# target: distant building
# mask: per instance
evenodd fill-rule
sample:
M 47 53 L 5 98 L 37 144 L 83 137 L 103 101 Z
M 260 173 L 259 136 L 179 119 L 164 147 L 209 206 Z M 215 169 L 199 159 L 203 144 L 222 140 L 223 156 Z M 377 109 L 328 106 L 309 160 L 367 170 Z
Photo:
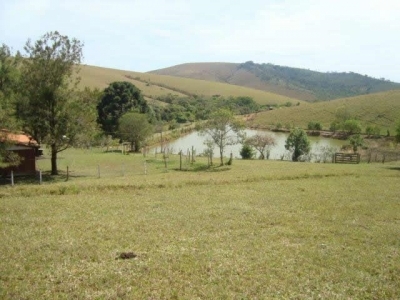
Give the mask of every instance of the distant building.
M 6 151 L 10 151 L 16 153 L 20 157 L 20 161 L 19 165 L 0 168 L 0 175 L 5 176 L 9 176 L 12 170 L 15 175 L 28 175 L 36 173 L 36 158 L 42 155 L 42 151 L 39 144 L 30 136 L 26 134 L 22 133 L 14 133 L 8 130 L 0 129 L 0 143 L 5 144 L 6 146 Z

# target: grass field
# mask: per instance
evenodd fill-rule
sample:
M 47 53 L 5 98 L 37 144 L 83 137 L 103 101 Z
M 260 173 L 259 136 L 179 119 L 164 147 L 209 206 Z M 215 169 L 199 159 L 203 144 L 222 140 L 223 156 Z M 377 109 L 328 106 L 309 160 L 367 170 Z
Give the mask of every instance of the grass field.
M 71 176 L 69 181 L 65 182 L 65 173 L 53 180 L 46 179 L 44 184 L 18 182 L 15 186 L 0 186 L 1 248 L 0 299 L 290 299 L 400 299 L 400 201 L 399 197 L 400 163 L 347 165 L 235 160 L 232 166 L 204 169 L 205 161 L 201 158 L 187 171 L 177 171 L 179 158 L 171 155 L 167 172 L 160 157 L 147 157 L 148 173 L 138 172 L 134 174 L 98 177 L 89 175 Z M 73 171 L 91 169 L 100 163 L 117 169 L 123 164 L 143 165 L 143 156 L 70 149 L 60 155 L 60 170 L 64 170 L 68 164 Z M 116 259 L 120 253 L 133 251 L 138 256 L 133 259 Z M 49 160 L 41 160 L 39 168 L 47 172 L 50 167 Z
M 144 95 L 151 98 L 155 98 L 158 96 L 172 94 L 180 96 L 189 95 L 197 95 L 212 96 L 217 94 L 225 97 L 234 96 L 247 96 L 251 97 L 260 104 L 281 105 L 291 101 L 293 105 L 299 102 L 307 106 L 307 102 L 300 100 L 271 93 L 259 90 L 238 86 L 216 82 L 177 77 L 160 75 L 148 73 L 143 73 L 105 68 L 83 65 L 80 72 L 82 87 L 87 86 L 93 88 L 105 89 L 111 82 L 118 81 L 129 81 L 138 87 Z
M 257 114 L 249 125 L 254 127 L 267 128 L 272 125 L 279 123 L 283 125 L 288 124 L 293 124 L 307 129 L 307 125 L 310 121 L 319 122 L 325 129 L 329 129 L 330 124 L 335 120 L 335 114 L 337 110 L 345 108 L 353 118 L 359 119 L 364 129 L 367 125 L 378 126 L 382 129 L 382 134 L 386 134 L 388 128 L 394 135 L 396 123 L 400 117 L 400 90 L 393 91 L 385 92 L 349 98 L 340 99 L 310 104 L 278 109 L 271 111 L 265 111 Z

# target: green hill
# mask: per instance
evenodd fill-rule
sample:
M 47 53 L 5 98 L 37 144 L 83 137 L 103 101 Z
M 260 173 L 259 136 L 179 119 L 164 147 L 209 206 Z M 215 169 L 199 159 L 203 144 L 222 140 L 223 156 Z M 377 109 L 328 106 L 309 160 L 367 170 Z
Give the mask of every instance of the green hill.
M 251 97 L 260 104 L 269 105 L 281 105 L 290 102 L 293 104 L 299 103 L 308 104 L 300 100 L 264 91 L 241 86 L 237 86 L 219 82 L 169 76 L 148 73 L 144 73 L 120 70 L 83 65 L 80 72 L 81 80 L 81 86 L 96 87 L 102 89 L 106 87 L 113 81 L 129 81 L 139 88 L 147 99 L 156 99 L 161 96 L 171 94 L 182 96 L 187 96 L 202 95 L 207 96 L 220 95 L 225 97 L 234 96 L 247 96 Z
M 282 108 L 271 111 L 266 111 L 258 113 L 254 117 L 249 123 L 250 126 L 257 128 L 267 128 L 281 122 L 282 125 L 289 124 L 306 128 L 309 121 L 313 121 L 320 122 L 324 128 L 328 129 L 330 125 L 335 119 L 335 115 L 338 109 L 344 109 L 354 118 L 360 120 L 365 129 L 366 125 L 379 126 L 382 130 L 382 134 L 386 133 L 387 128 L 394 133 L 396 123 L 400 117 L 400 90 L 395 91 L 391 91 L 340 99 L 312 104 L 306 106 L 302 105 L 287 108 L 287 107 Z
M 381 79 L 376 79 L 365 75 L 357 74 L 352 72 L 348 73 L 324 73 L 304 69 L 281 66 L 270 64 L 257 64 L 250 61 L 242 64 L 228 63 L 188 63 L 149 72 L 151 74 L 155 74 L 175 76 L 221 82 L 263 90 L 282 95 L 307 101 L 324 100 L 328 100 L 367 94 L 396 89 L 400 89 L 400 83 L 396 83 Z

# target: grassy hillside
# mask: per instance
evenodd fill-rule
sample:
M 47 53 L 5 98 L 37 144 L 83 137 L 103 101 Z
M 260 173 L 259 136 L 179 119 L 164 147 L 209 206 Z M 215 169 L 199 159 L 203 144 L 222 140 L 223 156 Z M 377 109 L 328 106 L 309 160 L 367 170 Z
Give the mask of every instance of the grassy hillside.
M 296 68 L 287 67 L 270 64 L 256 64 L 252 62 L 247 62 L 242 64 L 224 63 L 192 63 L 179 65 L 149 72 L 153 74 L 169 75 L 222 82 L 249 87 L 300 99 L 309 101 L 334 99 L 378 92 L 396 89 L 400 89 L 400 84 L 373 78 L 367 76 L 354 73 L 325 73 Z
M 281 105 L 291 101 L 293 105 L 303 101 L 288 97 L 249 88 L 216 82 L 169 76 L 112 69 L 83 65 L 81 69 L 80 75 L 82 79 L 81 86 L 96 87 L 102 89 L 106 87 L 110 83 L 114 81 L 127 81 L 131 82 L 141 90 L 146 97 L 155 99 L 162 95 L 173 94 L 181 96 L 196 95 L 202 95 L 206 96 L 219 95 L 227 97 L 230 96 L 247 96 L 251 97 L 260 104 L 276 105 Z
M 378 125 L 383 129 L 382 134 L 386 133 L 386 128 L 394 133 L 396 123 L 400 118 L 400 90 L 399 90 L 341 99 L 324 102 L 315 103 L 307 106 L 302 105 L 288 108 L 284 108 L 258 113 L 249 124 L 255 127 L 263 127 L 265 128 L 278 123 L 284 124 L 292 124 L 306 128 L 309 121 L 320 121 L 324 128 L 329 128 L 330 123 L 335 120 L 335 114 L 338 108 L 345 108 L 351 115 L 351 116 L 360 120 L 364 127 L 368 125 Z
M 166 172 L 162 158 L 147 157 L 148 174 L 143 174 L 143 156 L 70 149 L 62 153 L 59 166 L 64 170 L 68 164 L 72 174 L 67 182 L 64 175 L 42 184 L 21 184 L 18 178 L 14 187 L 2 186 L 0 190 L 0 258 L 1 262 L 0 299 L 314 299 L 400 299 L 400 230 L 398 189 L 400 163 L 347 165 L 235 160 L 232 166 L 201 171 L 200 165 L 206 163 L 206 158 L 200 158 L 190 171 L 178 172 L 179 156 L 170 156 L 170 170 Z M 97 165 L 103 170 L 118 170 L 113 175 L 97 177 Z M 119 259 L 122 252 L 132 252 L 137 256 L 132 259 Z M 49 170 L 50 160 L 40 160 L 40 168 L 45 171 Z M 122 168 L 137 173 L 121 175 Z

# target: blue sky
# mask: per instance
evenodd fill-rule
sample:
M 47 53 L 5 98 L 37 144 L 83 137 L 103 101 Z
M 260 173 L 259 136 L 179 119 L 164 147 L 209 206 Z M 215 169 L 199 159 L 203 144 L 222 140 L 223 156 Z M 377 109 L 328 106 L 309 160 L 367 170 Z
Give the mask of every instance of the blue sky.
M 22 49 L 28 38 L 35 41 L 47 32 L 57 30 L 62 34 L 77 38 L 85 44 L 83 51 L 85 64 L 143 72 L 189 62 L 243 62 L 251 60 L 257 63 L 270 63 L 319 71 L 356 72 L 378 78 L 383 77 L 400 83 L 400 1 L 396 0 L 263 0 L 231 1 L 221 0 L 175 0 L 130 0 L 97 0 L 0 0 L 0 42 L 12 47 L 14 51 Z

